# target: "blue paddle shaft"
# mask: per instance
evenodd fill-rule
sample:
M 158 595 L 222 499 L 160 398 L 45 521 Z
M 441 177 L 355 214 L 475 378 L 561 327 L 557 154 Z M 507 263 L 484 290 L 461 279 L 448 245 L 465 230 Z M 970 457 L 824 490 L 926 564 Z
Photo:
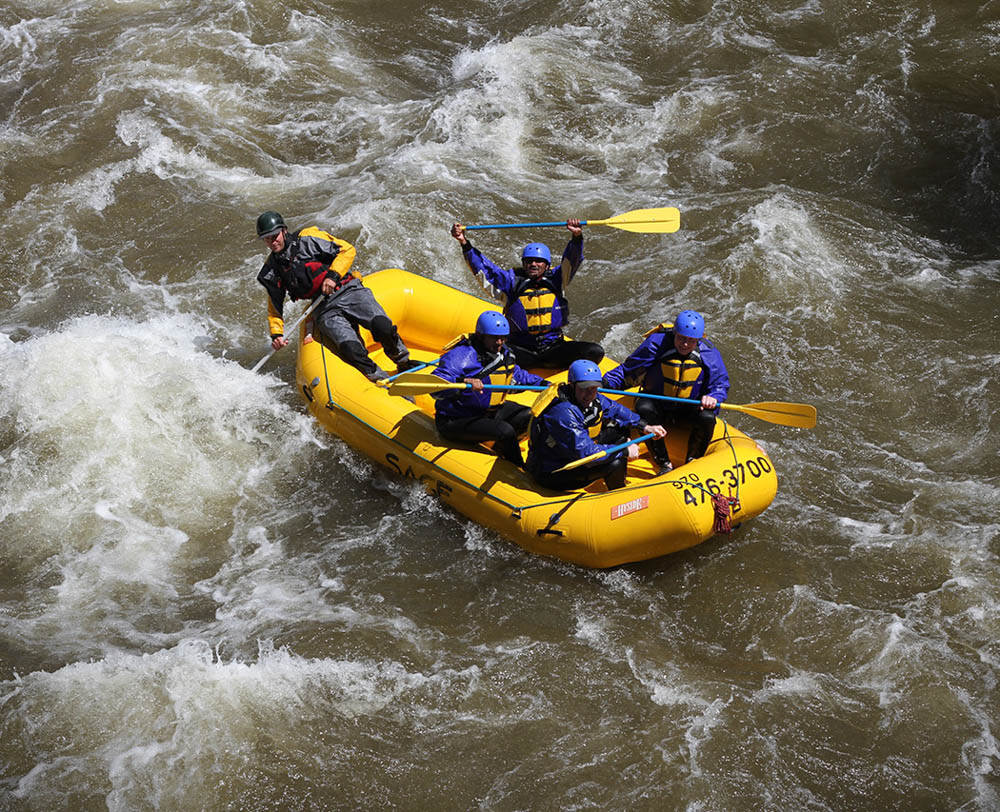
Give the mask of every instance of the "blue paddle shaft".
M 675 402 L 693 405 L 700 405 L 701 401 L 697 399 L 690 399 L 668 396 L 618 390 L 599 388 L 598 392 L 604 394 L 621 395 L 633 397 L 638 397 Z M 541 391 L 550 387 L 537 385 L 500 385 L 484 384 L 483 388 L 488 389 L 522 391 Z M 466 384 L 467 388 L 471 388 L 472 384 Z
M 543 227 L 549 227 L 568 226 L 567 220 L 562 222 L 544 222 L 511 224 L 499 224 L 479 225 L 465 226 L 465 231 L 474 230 L 493 229 L 516 228 Z M 580 226 L 586 225 L 588 221 L 581 219 Z
M 628 447 L 653 438 L 656 436 L 652 433 L 647 433 L 647 434 L 627 442 L 617 445 L 605 450 L 604 454 L 607 456 Z
M 412 367 L 406 371 L 397 373 L 381 381 L 382 385 L 388 384 L 401 376 L 406 374 L 409 372 L 414 372 L 429 366 L 436 365 L 441 359 L 437 358 L 430 361 L 422 363 L 420 365 Z
M 675 397 L 671 396 L 659 395 L 636 392 L 630 392 L 622 390 L 614 390 L 601 388 L 597 390 L 604 394 L 612 394 L 619 395 L 677 402 L 687 404 L 700 404 L 701 400 Z
M 536 385 L 504 385 L 484 384 L 483 389 L 514 391 L 543 391 L 548 389 L 548 386 Z M 471 384 L 466 384 L 466 389 L 470 389 L 474 386 Z

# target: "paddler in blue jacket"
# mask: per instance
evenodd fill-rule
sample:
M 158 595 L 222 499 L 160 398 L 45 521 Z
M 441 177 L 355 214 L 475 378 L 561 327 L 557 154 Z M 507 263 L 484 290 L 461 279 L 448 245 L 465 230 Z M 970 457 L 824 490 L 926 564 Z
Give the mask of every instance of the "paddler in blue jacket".
M 548 369 L 565 369 L 575 359 L 588 359 L 598 364 L 604 356 L 604 350 L 597 343 L 569 340 L 562 334 L 569 317 L 569 305 L 565 292 L 583 261 L 583 243 L 582 230 L 579 219 L 569 219 L 566 226 L 572 235 L 564 251 L 559 265 L 551 269 L 551 251 L 543 243 L 530 243 L 522 250 L 522 267 L 503 269 L 481 254 L 469 241 L 461 223 L 452 224 L 451 234 L 461 245 L 465 262 L 487 292 L 502 305 L 504 314 L 511 323 L 510 346 L 521 366 Z
M 665 425 L 690 428 L 686 461 L 702 457 L 705 453 L 713 435 L 719 403 L 726 401 L 730 385 L 728 373 L 721 354 L 711 342 L 704 338 L 705 322 L 701 314 L 692 310 L 682 310 L 672 323 L 664 323 L 650 333 L 643 342 L 622 364 L 605 374 L 604 387 L 619 390 L 641 385 L 640 392 L 698 400 L 697 404 L 687 404 L 643 398 L 636 398 L 636 410 L 648 421 L 656 421 Z M 662 470 L 670 470 L 672 466 L 663 440 L 654 440 L 648 443 L 653 457 Z
M 531 422 L 527 469 L 540 485 L 555 490 L 572 490 L 584 487 L 602 477 L 610 491 L 625 486 L 628 461 L 638 458 L 638 447 L 634 445 L 569 471 L 554 472 L 569 463 L 609 449 L 626 441 L 630 428 L 645 433 L 651 432 L 659 438 L 666 437 L 666 430 L 660 425 L 650 425 L 638 414 L 598 393 L 597 389 L 602 379 L 601 371 L 595 363 L 579 359 L 569 366 L 567 383 L 558 387 L 558 397 Z
M 470 384 L 471 388 L 464 390 L 447 390 L 433 394 L 436 401 L 435 423 L 438 431 L 444 438 L 455 441 L 473 443 L 492 440 L 501 456 L 520 467 L 524 465 L 518 438 L 527 428 L 531 415 L 529 407 L 506 400 L 507 390 L 484 389 L 484 384 L 503 385 L 548 385 L 546 380 L 517 366 L 513 353 L 504 345 L 511 331 L 508 320 L 498 311 L 485 311 L 478 317 L 475 334 L 464 338 L 442 356 L 433 374 L 448 382 Z
M 401 371 L 414 365 L 396 327 L 359 277 L 350 271 L 356 253 L 353 245 L 313 226 L 289 232 L 281 215 L 274 211 L 265 211 L 256 220 L 257 237 L 265 242 L 270 252 L 257 277 L 268 293 L 268 318 L 272 347 L 277 350 L 289 343 L 284 336 L 283 307 L 286 294 L 294 301 L 323 295 L 327 299 L 312 313 L 321 343 L 357 369 L 374 382 L 389 376 L 369 358 L 358 332 L 358 326 L 366 327 Z

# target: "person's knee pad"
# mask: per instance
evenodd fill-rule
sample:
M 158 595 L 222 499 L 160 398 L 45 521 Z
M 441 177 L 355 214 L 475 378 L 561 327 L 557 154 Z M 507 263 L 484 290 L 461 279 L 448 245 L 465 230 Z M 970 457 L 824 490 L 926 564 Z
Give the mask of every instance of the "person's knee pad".
M 376 340 L 383 344 L 394 336 L 396 332 L 396 328 L 388 317 L 380 315 L 371 320 L 371 331 Z
M 707 411 L 701 411 L 692 426 L 689 440 L 688 453 L 690 458 L 698 458 L 704 455 L 713 435 L 716 418 L 713 412 Z
M 318 339 L 319 341 L 326 349 L 335 354 L 339 354 L 339 347 L 326 333 L 320 330 L 317 330 L 314 337 Z
M 696 424 L 698 430 L 705 433 L 710 438 L 713 432 L 716 421 L 716 415 L 711 411 L 702 411 L 699 414 Z
M 593 343 L 587 350 L 583 357 L 585 359 L 591 361 L 596 364 L 601 362 L 605 356 L 605 352 L 601 346 Z
M 360 341 L 344 341 L 336 349 L 337 354 L 346 362 L 355 366 L 362 366 L 371 361 L 364 347 Z

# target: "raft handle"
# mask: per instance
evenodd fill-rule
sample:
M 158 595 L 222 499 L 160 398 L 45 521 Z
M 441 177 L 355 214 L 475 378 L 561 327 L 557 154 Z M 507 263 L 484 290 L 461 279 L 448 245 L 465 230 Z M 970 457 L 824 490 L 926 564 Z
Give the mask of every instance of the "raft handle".
M 318 385 L 320 381 L 319 377 L 317 375 L 309 385 L 303 384 L 302 389 L 305 396 L 309 402 L 313 402 L 314 398 L 312 393 L 312 389 Z

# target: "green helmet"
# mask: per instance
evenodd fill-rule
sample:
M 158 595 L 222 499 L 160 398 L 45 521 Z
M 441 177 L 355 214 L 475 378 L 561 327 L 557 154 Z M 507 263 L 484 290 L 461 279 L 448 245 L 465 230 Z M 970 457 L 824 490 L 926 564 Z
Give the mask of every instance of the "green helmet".
M 258 238 L 275 234 L 282 229 L 287 227 L 282 217 L 278 212 L 272 211 L 265 211 L 257 217 L 256 228 Z

